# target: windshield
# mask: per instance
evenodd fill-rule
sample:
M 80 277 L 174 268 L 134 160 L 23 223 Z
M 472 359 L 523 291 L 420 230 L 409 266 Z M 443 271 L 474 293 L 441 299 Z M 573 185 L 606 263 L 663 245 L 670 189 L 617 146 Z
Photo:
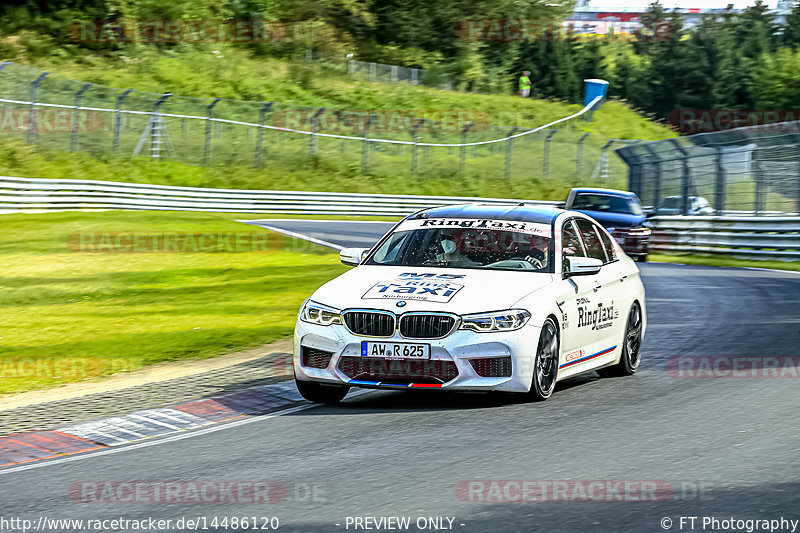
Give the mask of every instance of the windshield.
M 643 211 L 638 200 L 634 198 L 617 196 L 607 194 L 589 193 L 578 193 L 574 199 L 572 209 L 579 210 L 586 210 L 606 212 L 612 212 L 636 215 L 643 215 Z
M 505 270 L 521 270 L 543 272 L 550 272 L 550 245 L 549 226 L 538 225 L 535 231 L 529 232 L 518 228 L 504 229 L 492 227 L 490 221 L 477 221 L 460 221 L 478 226 L 481 222 L 488 223 L 480 227 L 453 227 L 459 222 L 437 227 L 409 228 L 404 224 L 384 240 L 366 264 L 380 265 Z M 517 225 L 525 228 L 526 223 L 505 222 L 495 224 Z M 447 222 L 442 218 L 440 221 L 423 221 L 430 223 Z M 527 222 L 528 230 L 534 225 Z

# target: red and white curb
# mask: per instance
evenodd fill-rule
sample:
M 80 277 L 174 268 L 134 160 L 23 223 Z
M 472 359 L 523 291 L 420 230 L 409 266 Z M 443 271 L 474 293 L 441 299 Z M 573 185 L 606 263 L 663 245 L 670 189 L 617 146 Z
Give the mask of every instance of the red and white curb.
M 293 381 L 259 386 L 228 394 L 186 402 L 165 408 L 143 410 L 119 416 L 61 427 L 54 430 L 19 433 L 0 438 L 0 467 L 15 465 L 107 448 L 204 427 L 235 419 L 272 413 L 305 402 L 297 391 Z

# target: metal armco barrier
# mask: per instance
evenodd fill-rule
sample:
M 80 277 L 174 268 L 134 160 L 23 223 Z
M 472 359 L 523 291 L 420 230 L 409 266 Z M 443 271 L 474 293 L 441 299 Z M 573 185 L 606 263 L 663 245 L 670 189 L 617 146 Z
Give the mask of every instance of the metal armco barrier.
M 89 180 L 51 179 L 0 177 L 0 212 L 118 209 L 145 210 L 187 210 L 196 211 L 336 215 L 366 215 L 403 216 L 428 207 L 466 203 L 477 203 L 506 205 L 513 204 L 560 205 L 553 202 L 512 199 L 343 193 L 197 188 Z
M 730 217 L 696 216 L 692 217 L 680 216 L 664 216 L 651 218 L 654 228 L 651 240 L 651 249 L 655 251 L 709 253 L 745 256 L 755 259 L 800 259 L 800 217 L 756 217 L 752 216 Z
M 197 188 L 90 180 L 51 179 L 0 177 L 0 213 L 117 209 L 140 210 L 172 210 L 257 213 L 362 216 L 404 216 L 424 208 L 465 203 L 508 205 L 519 204 L 561 206 L 562 202 L 513 199 L 462 197 L 258 190 Z M 652 251 L 712 253 L 745 256 L 755 259 L 800 259 L 800 217 L 708 216 L 662 216 L 650 218 L 654 228 L 651 244 Z

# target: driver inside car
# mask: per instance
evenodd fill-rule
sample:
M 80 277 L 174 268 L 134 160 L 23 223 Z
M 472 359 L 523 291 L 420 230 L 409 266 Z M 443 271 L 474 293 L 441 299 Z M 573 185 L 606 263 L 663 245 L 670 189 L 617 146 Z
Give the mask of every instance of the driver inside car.
M 436 260 L 439 262 L 445 263 L 449 266 L 474 267 L 481 266 L 481 264 L 472 260 L 468 257 L 462 254 L 459 250 L 453 235 L 442 234 L 440 237 L 440 245 L 442 249 L 442 253 L 437 254 Z

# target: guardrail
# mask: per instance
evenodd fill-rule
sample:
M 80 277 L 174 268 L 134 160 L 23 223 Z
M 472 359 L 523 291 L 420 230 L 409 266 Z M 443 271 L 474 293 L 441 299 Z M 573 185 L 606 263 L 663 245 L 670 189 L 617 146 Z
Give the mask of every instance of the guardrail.
M 678 252 L 692 252 L 746 256 L 756 259 L 800 259 L 800 217 L 706 216 L 663 216 L 650 219 L 655 227 L 651 240 L 651 249 L 655 251 Z
M 200 188 L 89 180 L 0 177 L 0 213 L 116 209 L 139 210 L 175 210 L 221 212 L 363 216 L 403 216 L 424 208 L 465 203 L 504 205 L 519 204 L 561 206 L 563 202 L 491 198 L 347 193 Z M 800 259 L 800 217 L 706 216 L 660 216 L 651 218 L 654 228 L 651 244 L 651 250 L 670 252 L 692 252 L 737 255 L 760 259 Z
M 558 202 L 487 198 L 344 193 L 199 188 L 89 180 L 63 180 L 36 178 L 0 177 L 0 213 L 16 212 L 118 209 L 145 210 L 179 210 L 227 212 L 329 215 L 355 215 L 403 216 L 424 208 L 465 203 L 476 203 L 507 205 L 520 203 L 557 206 Z

